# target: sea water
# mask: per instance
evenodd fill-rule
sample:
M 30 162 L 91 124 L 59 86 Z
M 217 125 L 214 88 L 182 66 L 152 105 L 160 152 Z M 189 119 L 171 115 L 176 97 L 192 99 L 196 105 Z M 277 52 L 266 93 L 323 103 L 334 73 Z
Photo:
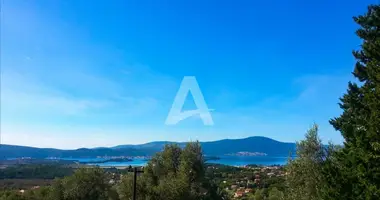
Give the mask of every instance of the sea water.
M 220 164 L 232 166 L 242 166 L 254 164 L 267 166 L 274 165 L 284 165 L 288 162 L 288 157 L 283 157 L 261 156 L 219 156 L 218 155 L 219 159 L 213 160 L 208 160 L 206 163 Z M 88 165 L 95 165 L 103 167 L 113 167 L 136 166 L 145 166 L 149 160 L 146 159 L 136 158 L 131 161 L 113 162 L 113 161 L 102 163 L 88 163 Z M 81 162 L 90 162 L 94 161 L 94 162 L 106 160 L 102 158 L 61 158 L 64 160 L 73 160 Z

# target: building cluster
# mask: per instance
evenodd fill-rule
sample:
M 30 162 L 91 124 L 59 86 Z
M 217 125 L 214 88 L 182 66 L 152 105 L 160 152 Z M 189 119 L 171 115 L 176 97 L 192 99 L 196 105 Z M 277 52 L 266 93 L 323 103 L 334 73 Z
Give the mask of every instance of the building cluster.
M 282 177 L 287 175 L 287 174 L 281 166 L 269 166 L 261 167 L 243 166 L 245 175 L 246 174 L 251 174 L 247 172 L 252 172 L 252 175 L 248 176 L 245 176 L 237 179 L 233 182 L 226 186 L 225 190 L 233 194 L 234 198 L 240 198 L 254 193 L 256 188 L 260 188 L 261 187 L 263 183 L 263 179 L 269 179 L 273 177 Z M 222 183 L 226 184 L 230 181 L 226 180 Z

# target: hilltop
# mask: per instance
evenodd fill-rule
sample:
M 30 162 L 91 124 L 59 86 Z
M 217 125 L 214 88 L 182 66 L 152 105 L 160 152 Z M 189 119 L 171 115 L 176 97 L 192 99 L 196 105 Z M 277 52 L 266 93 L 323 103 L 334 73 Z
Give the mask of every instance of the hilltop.
M 183 147 L 187 144 L 184 142 L 157 141 L 144 144 L 134 145 L 120 145 L 112 147 L 87 148 L 83 148 L 72 150 L 65 150 L 49 148 L 41 148 L 21 146 L 11 145 L 0 145 L 0 158 L 32 157 L 33 158 L 60 157 L 85 157 L 108 156 L 150 156 L 162 150 L 166 144 L 177 144 L 181 147 Z M 239 152 L 258 152 L 266 154 L 269 156 L 288 156 L 290 152 L 295 152 L 295 143 L 290 143 L 280 142 L 269 138 L 256 136 L 240 139 L 229 139 L 207 142 L 200 142 L 205 155 L 213 156 L 231 154 Z

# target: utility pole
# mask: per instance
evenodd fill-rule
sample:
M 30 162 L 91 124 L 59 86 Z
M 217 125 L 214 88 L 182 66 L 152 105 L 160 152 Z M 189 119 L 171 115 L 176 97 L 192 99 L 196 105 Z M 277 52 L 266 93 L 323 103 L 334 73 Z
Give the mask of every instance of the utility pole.
M 136 188 L 137 190 L 137 167 L 135 167 L 134 170 L 134 177 L 133 192 L 133 200 L 136 200 L 137 193 Z
M 133 189 L 133 200 L 137 200 L 137 173 L 142 173 L 145 171 L 141 170 L 137 170 L 137 167 L 134 167 L 133 173 L 134 173 Z

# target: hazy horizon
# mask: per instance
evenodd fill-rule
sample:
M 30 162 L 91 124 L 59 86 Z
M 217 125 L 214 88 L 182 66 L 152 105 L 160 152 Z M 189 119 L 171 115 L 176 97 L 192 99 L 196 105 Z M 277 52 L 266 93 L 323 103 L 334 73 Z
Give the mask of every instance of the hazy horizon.
M 119 146 L 128 145 L 142 145 L 151 143 L 162 142 L 166 142 L 183 143 L 196 141 L 198 140 L 179 141 L 166 141 L 162 140 L 160 141 L 148 141 L 148 142 L 132 144 L 128 143 L 122 143 L 110 146 L 98 146 L 86 147 L 86 146 L 74 148 L 58 148 L 50 147 L 32 146 L 23 145 L 13 144 L 6 144 L 0 143 L 0 147 L 2 145 L 24 146 L 26 147 L 41 148 L 51 148 L 65 150 L 73 150 L 83 148 L 111 148 Z M 249 136 L 251 137 L 239 138 L 225 138 L 213 140 L 198 141 L 201 142 L 214 142 L 224 140 L 239 140 L 251 138 L 256 137 L 263 137 L 274 140 L 275 139 L 262 136 Z M 284 143 L 294 143 L 297 141 L 281 141 L 275 140 L 276 141 Z

